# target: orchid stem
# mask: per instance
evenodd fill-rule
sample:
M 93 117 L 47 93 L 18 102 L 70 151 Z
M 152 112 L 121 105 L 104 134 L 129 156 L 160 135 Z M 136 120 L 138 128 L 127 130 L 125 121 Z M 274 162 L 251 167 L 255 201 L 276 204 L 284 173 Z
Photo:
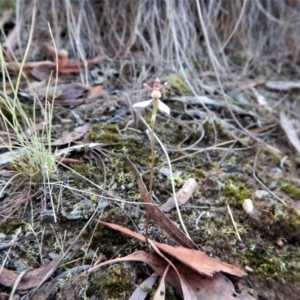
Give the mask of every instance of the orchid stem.
M 154 134 L 154 130 L 157 113 L 158 107 L 158 99 L 154 99 L 153 104 L 152 114 L 151 119 L 151 166 L 150 170 L 149 187 L 149 193 L 151 196 L 152 192 L 153 184 L 154 166 L 155 155 L 154 150 L 154 141 L 155 143 Z

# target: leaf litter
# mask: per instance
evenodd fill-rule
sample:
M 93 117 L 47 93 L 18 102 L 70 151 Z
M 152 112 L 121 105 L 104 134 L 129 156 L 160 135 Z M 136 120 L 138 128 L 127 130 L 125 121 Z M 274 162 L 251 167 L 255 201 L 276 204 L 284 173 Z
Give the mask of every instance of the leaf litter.
M 178 293 L 182 295 L 184 290 L 184 299 L 221 299 L 233 299 L 233 297 L 239 299 L 255 299 L 248 295 L 241 295 L 237 294 L 231 281 L 219 272 L 229 273 L 236 276 L 246 276 L 247 273 L 234 266 L 220 262 L 209 257 L 204 253 L 198 250 L 188 249 L 181 247 L 173 247 L 165 244 L 161 244 L 151 240 L 151 244 L 159 249 L 169 256 L 173 257 L 172 263 L 174 264 L 177 271 L 169 270 L 164 274 L 169 265 L 163 258 L 155 253 L 147 253 L 143 251 L 139 251 L 124 257 L 110 260 L 92 267 L 87 273 L 90 273 L 105 265 L 130 260 L 146 262 L 160 276 L 166 275 L 166 281 L 174 286 Z M 98 220 L 99 223 L 119 231 L 132 237 L 140 240 L 146 242 L 145 237 L 126 228 L 113 224 L 106 223 Z M 162 287 L 159 287 L 157 293 L 160 293 Z

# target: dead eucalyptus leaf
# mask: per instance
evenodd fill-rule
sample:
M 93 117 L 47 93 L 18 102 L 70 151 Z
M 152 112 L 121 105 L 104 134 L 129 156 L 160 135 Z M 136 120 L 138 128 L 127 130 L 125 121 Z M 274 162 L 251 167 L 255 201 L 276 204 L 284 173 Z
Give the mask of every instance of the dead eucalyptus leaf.
M 145 253 L 147 252 L 141 250 L 124 257 L 119 258 L 110 260 L 102 263 L 93 267 L 86 272 L 90 273 L 103 266 L 114 263 L 125 261 L 139 261 L 143 262 L 147 264 L 153 269 L 161 276 L 163 276 L 163 274 L 167 266 L 167 262 L 161 257 L 158 255 L 154 253 Z M 191 293 L 191 289 L 186 285 L 186 281 L 182 278 L 181 278 L 180 274 L 175 272 L 174 270 L 175 277 L 180 279 L 178 279 L 179 285 L 179 289 L 183 288 L 182 289 L 183 292 L 180 294 L 184 295 L 184 299 L 198 300 Z M 182 284 L 182 288 L 181 286 L 180 284 Z
M 51 146 L 60 146 L 66 144 L 68 144 L 80 138 L 88 131 L 90 126 L 90 122 L 86 122 L 84 125 L 76 127 L 75 130 L 74 130 L 65 136 L 62 137 L 52 142 Z
M 73 100 L 83 96 L 84 93 L 90 89 L 87 85 L 82 84 L 78 83 L 71 83 L 69 84 L 62 84 L 57 86 L 43 87 L 37 88 L 34 92 L 41 98 L 48 99 L 50 102 L 53 98 L 56 102 L 58 100 L 62 101 L 69 100 Z M 46 66 L 47 65 L 42 65 L 37 68 L 45 68 Z M 50 73 L 47 77 L 49 78 Z
M 240 277 L 248 275 L 247 273 L 239 268 L 229 264 L 222 262 L 210 257 L 203 252 L 199 250 L 190 249 L 179 246 L 180 247 L 174 247 L 169 245 L 151 241 L 158 249 L 172 256 L 200 274 L 210 277 L 212 277 L 215 272 L 220 272 L 220 271 Z M 105 225 L 111 228 L 119 231 L 129 236 L 137 239 L 141 241 L 146 242 L 146 238 L 142 235 L 138 233 L 132 231 L 119 225 L 96 220 L 101 224 Z
M 51 271 L 52 269 L 57 267 L 57 264 L 60 259 L 59 258 L 52 261 L 46 265 L 28 272 L 23 276 L 20 282 L 17 287 L 17 290 L 26 290 L 34 288 L 38 286 L 48 275 Z M 6 287 L 13 287 L 13 286 L 19 275 L 19 273 L 9 270 L 8 270 L 1 265 L 0 266 L 0 284 Z
M 160 209 L 156 204 L 150 195 L 139 173 L 131 161 L 125 156 L 125 161 L 128 166 L 134 175 L 137 181 L 138 187 L 141 194 L 142 198 L 146 205 L 146 208 L 151 218 L 164 230 L 178 243 L 183 246 L 190 248 L 197 249 L 197 246 L 183 233 L 178 229 L 175 225 Z
M 97 85 L 90 89 L 90 90 L 88 94 L 87 99 L 94 99 L 99 97 L 103 92 L 104 86 L 102 85 Z
M 219 273 L 216 274 L 212 277 L 208 277 L 201 275 L 184 264 L 174 259 L 173 263 L 177 269 L 178 273 L 171 267 L 166 274 L 166 281 L 174 287 L 177 293 L 185 299 L 198 300 L 215 300 L 220 299 L 231 300 L 235 299 L 246 300 L 253 300 L 254 298 L 249 295 L 237 294 L 232 283 L 227 277 Z M 100 267 L 113 263 L 125 261 L 140 261 L 149 265 L 158 275 L 163 276 L 164 273 L 168 264 L 164 259 L 155 253 L 148 253 L 144 251 L 138 251 L 125 257 L 111 260 L 100 264 L 88 270 L 88 273 L 92 272 Z M 140 299 L 138 298 L 131 298 L 131 300 L 136 299 Z

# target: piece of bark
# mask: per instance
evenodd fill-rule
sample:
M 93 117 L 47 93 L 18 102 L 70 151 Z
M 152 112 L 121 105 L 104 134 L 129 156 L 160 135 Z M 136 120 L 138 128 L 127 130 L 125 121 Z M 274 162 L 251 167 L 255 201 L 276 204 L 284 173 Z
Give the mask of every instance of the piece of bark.
M 193 178 L 189 178 L 184 184 L 182 188 L 176 193 L 176 196 L 178 203 L 179 206 L 184 204 L 188 202 L 188 201 L 194 192 L 197 186 L 197 183 L 195 179 Z M 164 212 L 168 212 L 172 209 L 176 207 L 176 205 L 174 197 L 173 196 L 169 198 L 166 203 L 165 203 L 159 208 Z

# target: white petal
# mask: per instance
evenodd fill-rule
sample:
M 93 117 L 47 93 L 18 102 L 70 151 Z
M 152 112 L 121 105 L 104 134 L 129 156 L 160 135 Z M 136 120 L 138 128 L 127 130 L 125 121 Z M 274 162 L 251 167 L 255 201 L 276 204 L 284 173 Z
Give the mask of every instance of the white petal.
M 158 109 L 161 111 L 167 113 L 165 114 L 170 114 L 170 109 L 167 105 L 162 102 L 163 101 L 158 100 Z
M 149 105 L 153 102 L 152 98 L 151 100 L 144 101 L 133 104 L 133 107 L 145 107 Z

